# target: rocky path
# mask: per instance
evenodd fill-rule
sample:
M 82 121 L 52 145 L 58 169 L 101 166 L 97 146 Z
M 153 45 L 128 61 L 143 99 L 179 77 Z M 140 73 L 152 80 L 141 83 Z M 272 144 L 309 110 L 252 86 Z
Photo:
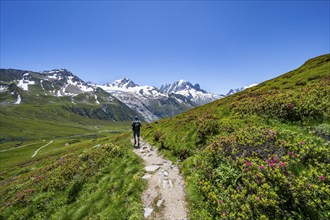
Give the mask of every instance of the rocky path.
M 144 206 L 144 217 L 147 219 L 153 219 L 172 220 L 187 219 L 187 212 L 185 198 L 185 191 L 183 178 L 179 173 L 179 169 L 170 161 L 163 158 L 153 146 L 142 140 L 140 148 L 135 148 L 134 152 L 144 160 L 146 173 L 142 178 L 148 180 L 148 188 L 143 192 L 142 198 Z

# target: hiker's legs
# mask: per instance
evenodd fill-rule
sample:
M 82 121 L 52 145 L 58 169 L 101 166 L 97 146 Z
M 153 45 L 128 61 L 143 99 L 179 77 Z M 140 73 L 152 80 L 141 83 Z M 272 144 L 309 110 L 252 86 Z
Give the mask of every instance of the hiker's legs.
M 138 131 L 136 137 L 137 135 L 138 142 L 138 146 L 140 146 L 140 131 Z
M 133 132 L 134 142 L 134 146 L 136 146 L 136 132 Z

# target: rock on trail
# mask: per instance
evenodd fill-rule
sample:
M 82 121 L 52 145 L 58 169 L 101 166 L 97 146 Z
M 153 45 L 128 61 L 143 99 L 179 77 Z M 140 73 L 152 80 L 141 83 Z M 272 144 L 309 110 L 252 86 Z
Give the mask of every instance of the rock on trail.
M 161 156 L 159 154 L 155 147 L 146 142 L 141 139 L 141 147 L 137 149 L 135 147 L 134 152 L 144 160 L 146 173 L 142 178 L 148 180 L 148 188 L 142 193 L 142 199 L 144 206 L 144 217 L 147 219 L 155 219 L 178 220 L 187 219 L 187 212 L 185 198 L 185 188 L 183 179 L 179 172 L 179 168 L 170 161 L 165 159 Z

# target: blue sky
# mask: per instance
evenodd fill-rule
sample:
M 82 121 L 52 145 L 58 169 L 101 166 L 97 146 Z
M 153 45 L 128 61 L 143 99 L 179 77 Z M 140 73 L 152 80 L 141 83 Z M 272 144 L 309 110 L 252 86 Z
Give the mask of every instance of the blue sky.
M 330 52 L 329 37 L 329 1 L 155 1 L 5 1 L 1 1 L 1 68 L 11 68 L 38 71 L 60 68 L 66 68 L 84 80 L 103 84 L 125 76 L 142 85 L 152 85 L 157 86 L 183 79 L 200 84 L 203 89 L 219 94 L 226 93 L 229 89 L 264 81 L 272 78 L 296 68 L 310 58 Z

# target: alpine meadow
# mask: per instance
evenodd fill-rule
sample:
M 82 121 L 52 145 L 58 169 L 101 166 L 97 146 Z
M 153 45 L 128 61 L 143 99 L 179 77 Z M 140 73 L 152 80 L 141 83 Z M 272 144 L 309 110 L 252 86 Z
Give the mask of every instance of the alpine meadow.
M 297 69 L 244 91 L 192 110 L 169 119 L 165 119 L 149 124 L 145 130 L 147 134 L 147 140 L 157 145 L 162 152 L 175 161 L 179 161 L 186 180 L 187 188 L 187 195 L 191 219 L 330 219 L 330 186 L 329 182 L 330 162 L 330 151 L 329 147 L 330 131 L 330 53 L 309 60 Z
M 299 68 L 253 87 L 202 106 L 191 109 L 174 117 L 147 123 L 142 127 L 143 138 L 157 147 L 159 151 L 179 167 L 184 176 L 189 214 L 189 219 L 330 219 L 329 183 L 330 155 L 329 149 L 330 129 L 330 53 L 309 60 Z M 142 177 L 145 173 L 143 162 L 132 150 L 129 122 L 116 122 L 97 115 L 83 114 L 79 111 L 71 111 L 72 103 L 64 97 L 46 99 L 39 96 L 42 101 L 34 100 L 19 104 L 1 104 L 1 126 L 0 219 L 143 219 L 143 206 L 140 196 L 148 184 Z M 21 97 L 29 101 L 29 96 L 12 83 L 9 89 L 20 91 Z M 85 101 L 77 106 L 83 109 L 94 109 L 93 105 Z M 133 115 L 134 111 L 125 109 L 129 117 Z M 10 98 L 10 91 L 6 96 L 2 94 L 2 100 Z M 122 103 L 111 98 L 118 107 Z M 83 97 L 90 95 L 83 92 L 79 96 Z M 95 90 L 98 95 L 103 91 Z M 46 100 L 48 105 L 42 105 Z

